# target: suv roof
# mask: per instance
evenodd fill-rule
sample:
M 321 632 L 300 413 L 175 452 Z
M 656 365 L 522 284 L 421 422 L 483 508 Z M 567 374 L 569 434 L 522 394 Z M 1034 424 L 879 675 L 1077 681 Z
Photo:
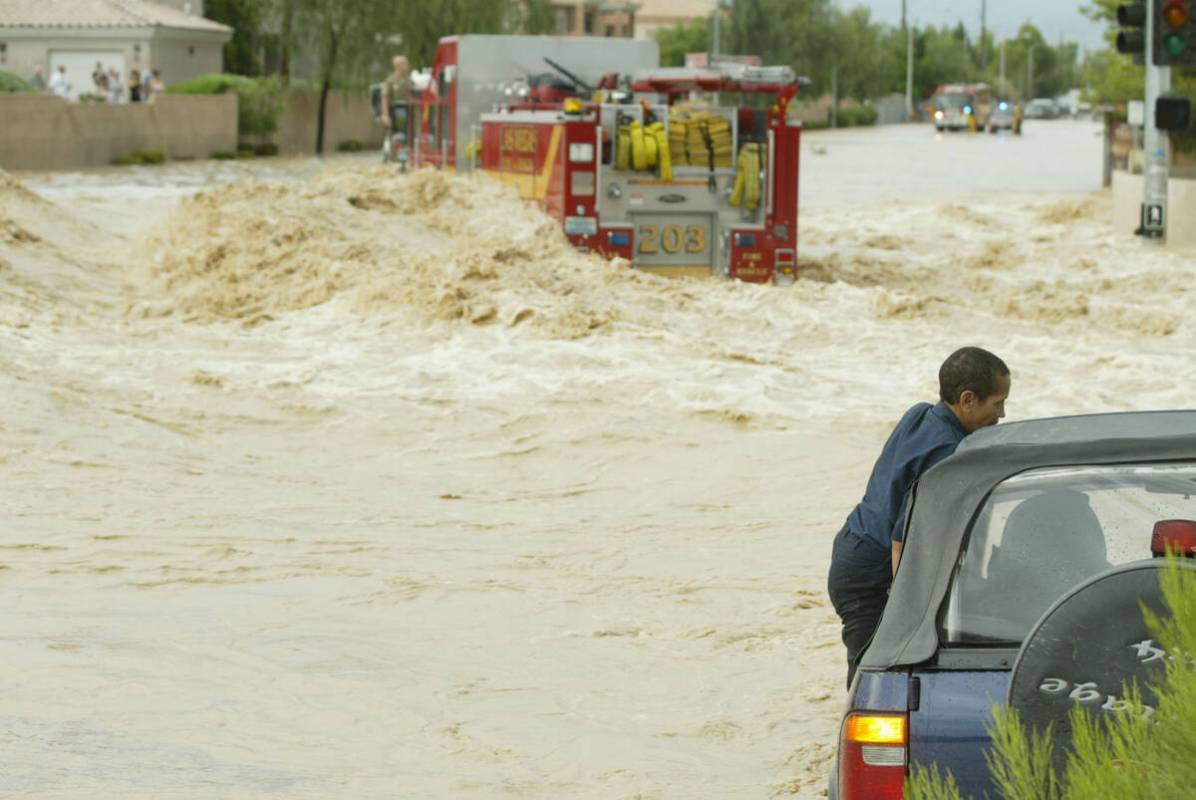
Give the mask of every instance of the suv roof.
M 1170 410 L 1162 411 L 1105 413 L 1036 419 L 1002 424 L 980 429 L 963 440 L 956 452 L 1011 445 L 1063 444 L 1098 440 L 1172 438 L 1179 435 L 1196 434 L 1196 410 Z
M 969 526 L 991 491 L 1005 479 L 1034 468 L 1085 465 L 1154 463 L 1172 461 L 1196 462 L 1196 410 L 1102 414 L 1032 420 L 984 428 L 968 437 L 954 454 L 930 469 L 915 486 L 900 567 L 893 581 L 889 599 L 873 639 L 861 659 L 861 668 L 881 669 L 924 662 L 934 655 L 939 645 L 936 619 Z

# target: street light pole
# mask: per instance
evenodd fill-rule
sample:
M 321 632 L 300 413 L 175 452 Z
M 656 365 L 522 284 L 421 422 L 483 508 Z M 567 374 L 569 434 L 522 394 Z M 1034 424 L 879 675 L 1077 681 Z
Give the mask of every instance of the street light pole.
M 1138 234 L 1157 244 L 1165 243 L 1167 223 L 1170 152 L 1169 133 L 1156 127 L 1155 110 L 1159 96 L 1169 91 L 1171 86 L 1171 67 L 1152 65 L 1153 39 L 1158 32 L 1149 23 L 1146 27 L 1146 37 L 1144 51 L 1146 55 L 1145 96 L 1146 115 L 1144 130 L 1143 200 Z M 1146 20 L 1153 19 L 1160 0 L 1146 0 Z
M 906 79 L 906 113 L 907 121 L 911 121 L 915 119 L 913 103 L 913 60 L 914 30 L 912 26 L 906 28 L 907 48 Z
M 981 14 L 980 37 L 980 67 L 982 71 L 986 68 L 987 60 L 986 25 L 986 0 L 981 0 Z
M 1034 86 L 1033 80 L 1034 66 L 1034 50 L 1039 46 L 1035 43 L 1028 43 L 1025 98 L 1027 102 L 1032 99 L 1032 95 Z
M 722 5 L 721 0 L 716 0 L 713 17 L 712 42 L 712 55 L 715 56 L 720 53 L 721 43 L 721 27 Z

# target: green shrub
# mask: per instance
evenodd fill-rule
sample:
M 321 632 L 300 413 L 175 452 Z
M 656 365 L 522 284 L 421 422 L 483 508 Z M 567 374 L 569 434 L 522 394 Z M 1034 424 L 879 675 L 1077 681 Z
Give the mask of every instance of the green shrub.
M 167 91 L 176 94 L 220 94 L 230 92 L 238 93 L 238 135 L 268 137 L 277 133 L 280 115 L 285 101 L 282 80 L 275 76 L 256 78 L 227 74 L 209 74 L 169 86 Z
M 235 158 L 240 159 L 250 159 L 255 158 L 256 154 L 252 147 L 239 147 L 235 153 Z
M 1163 594 L 1173 616 L 1163 620 L 1146 613 L 1148 626 L 1166 652 L 1180 655 L 1167 662 L 1166 674 L 1154 688 L 1158 706 L 1150 719 L 1144 715 L 1136 687 L 1130 687 L 1124 695 L 1131 705 L 1127 711 L 1111 716 L 1097 717 L 1078 707 L 1071 712 L 1074 752 L 1069 757 L 1064 775 L 1052 770 L 1052 745 L 1046 732 L 1027 732 L 1013 710 L 995 710 L 991 731 L 993 750 L 987 761 L 999 797 L 1009 800 L 1152 800 L 1192 796 L 1190 771 L 1192 731 L 1196 729 L 1196 641 L 1196 574 L 1172 564 L 1162 575 Z M 914 766 L 904 796 L 910 800 L 959 800 L 961 793 L 936 770 Z
M 146 149 L 133 152 L 133 153 L 112 159 L 110 163 L 114 165 L 151 165 L 164 163 L 166 160 L 166 155 L 163 151 L 151 149 Z
M 278 145 L 272 142 L 265 142 L 267 143 L 257 144 L 252 148 L 256 156 L 274 156 L 278 155 L 279 151 Z
M 838 123 L 840 127 L 867 126 L 875 124 L 878 117 L 877 111 L 871 106 L 860 105 L 841 108 L 838 112 Z
M 21 92 L 35 92 L 38 90 L 34 86 L 15 74 L 7 71 L 0 70 L 0 92 L 6 92 L 10 93 Z
M 358 152 L 362 150 L 363 146 L 361 142 L 357 140 L 345 140 L 340 142 L 339 142 L 336 149 L 340 152 Z
M 88 92 L 79 94 L 79 101 L 84 102 L 103 103 L 108 101 L 106 95 Z
M 238 91 L 246 85 L 252 83 L 254 79 L 243 76 L 228 74 L 207 74 L 168 86 L 167 92 L 175 94 L 197 94 L 202 95 L 221 94 L 230 91 Z
M 228 160 L 235 159 L 237 156 L 236 152 L 231 150 L 217 150 L 210 153 L 210 158 L 218 160 Z

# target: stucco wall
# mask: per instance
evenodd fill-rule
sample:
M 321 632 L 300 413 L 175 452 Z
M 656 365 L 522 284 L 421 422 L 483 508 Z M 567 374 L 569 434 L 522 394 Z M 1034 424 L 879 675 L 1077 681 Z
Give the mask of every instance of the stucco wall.
M 0 168 L 8 170 L 46 170 L 75 168 L 108 164 L 112 159 L 143 149 L 161 150 L 171 158 L 208 158 L 213 151 L 234 149 L 236 145 L 237 115 L 237 95 L 197 96 L 162 95 L 149 104 L 118 104 L 69 103 L 46 94 L 0 94 Z
M 329 92 L 324 143 L 325 154 L 335 152 L 341 142 L 353 140 L 370 147 L 381 146 L 384 128 L 374 120 L 367 91 L 354 92 L 333 90 Z M 274 140 L 283 154 L 315 154 L 315 149 L 320 93 L 293 91 L 287 93 L 286 102 Z
M 185 81 L 201 75 L 220 73 L 223 68 L 223 47 L 219 42 L 205 41 L 190 41 L 186 39 L 162 37 L 154 40 L 151 44 L 150 57 L 145 63 L 151 64 L 160 71 L 163 81 L 168 85 Z
M 128 69 L 158 68 L 167 84 L 179 82 L 204 74 L 221 72 L 223 63 L 222 35 L 203 31 L 142 28 L 119 29 L 114 28 L 66 32 L 50 32 L 33 29 L 10 29 L 0 32 L 0 39 L 8 44 L 5 69 L 28 79 L 34 65 L 40 65 L 48 78 L 51 51 L 120 52 L 123 64 L 105 63 L 105 67 L 117 66 L 125 77 Z M 93 92 L 90 71 L 86 74 L 74 74 L 70 76 L 77 91 Z
M 1196 247 L 1196 179 L 1173 179 L 1168 180 L 1168 201 L 1167 246 L 1186 247 Z M 1119 233 L 1132 233 L 1138 227 L 1143 196 L 1143 176 L 1115 169 L 1113 173 L 1113 227 Z

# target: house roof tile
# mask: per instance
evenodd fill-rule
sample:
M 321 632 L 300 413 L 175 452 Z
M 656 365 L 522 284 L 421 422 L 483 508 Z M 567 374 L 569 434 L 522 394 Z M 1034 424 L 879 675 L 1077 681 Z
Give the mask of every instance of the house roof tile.
M 0 28 L 13 27 L 78 28 L 131 28 L 154 27 L 179 28 L 217 32 L 231 32 L 231 28 L 208 19 L 183 12 L 149 0 L 35 0 L 0 0 Z

